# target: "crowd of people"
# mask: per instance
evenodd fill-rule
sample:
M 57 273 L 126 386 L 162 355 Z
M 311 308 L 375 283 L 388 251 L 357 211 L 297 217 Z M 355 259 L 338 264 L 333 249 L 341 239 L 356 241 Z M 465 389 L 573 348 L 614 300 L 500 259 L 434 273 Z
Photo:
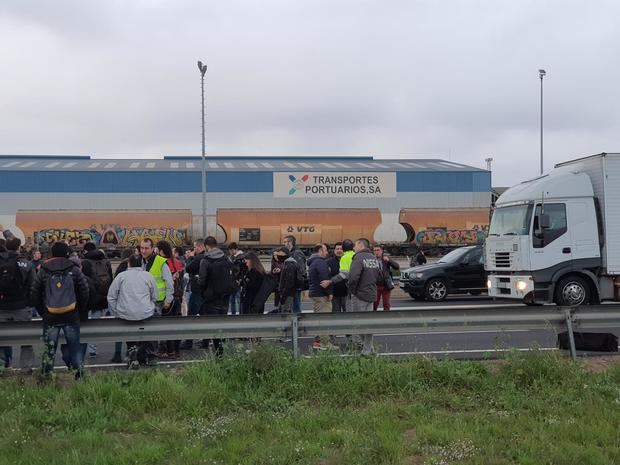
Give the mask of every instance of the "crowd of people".
M 104 251 L 91 242 L 84 244 L 82 250 L 76 251 L 64 242 L 56 242 L 49 247 L 49 255 L 45 260 L 37 250 L 28 255 L 22 252 L 20 239 L 5 231 L 5 239 L 0 239 L 0 321 L 26 321 L 39 316 L 42 321 L 43 347 L 41 373 L 45 378 L 52 373 L 61 332 L 67 344 L 61 344 L 62 359 L 79 379 L 83 374 L 84 359 L 97 356 L 97 347 L 80 338 L 80 324 L 86 320 L 110 316 L 139 324 L 151 318 L 185 315 L 226 315 L 301 312 L 302 294 L 307 291 L 314 312 L 365 312 L 377 310 L 381 302 L 384 311 L 390 311 L 390 295 L 394 285 L 391 273 L 400 267 L 378 244 L 373 247 L 367 239 L 345 240 L 334 245 L 331 252 L 326 244 L 317 244 L 308 258 L 298 246 L 294 236 L 285 236 L 281 247 L 273 251 L 270 270 L 266 270 L 258 255 L 251 251 L 245 253 L 233 242 L 223 251 L 213 236 L 196 240 L 191 248 L 174 247 L 168 242 L 144 238 L 136 248 L 123 251 L 121 261 L 114 270 Z M 183 350 L 193 349 L 195 340 L 127 342 L 126 362 L 131 369 L 156 363 L 157 359 L 178 358 Z M 365 355 L 373 352 L 373 337 L 368 333 L 357 340 L 347 337 L 347 344 L 356 346 Z M 313 350 L 340 350 L 333 337 L 322 335 L 314 338 Z M 20 347 L 20 367 L 34 370 L 34 352 L 31 346 Z M 219 357 L 224 353 L 223 340 L 216 339 L 199 341 L 201 348 L 211 350 Z M 7 368 L 13 363 L 13 347 L 0 347 L 0 353 Z M 111 363 L 123 363 L 123 343 L 117 342 Z

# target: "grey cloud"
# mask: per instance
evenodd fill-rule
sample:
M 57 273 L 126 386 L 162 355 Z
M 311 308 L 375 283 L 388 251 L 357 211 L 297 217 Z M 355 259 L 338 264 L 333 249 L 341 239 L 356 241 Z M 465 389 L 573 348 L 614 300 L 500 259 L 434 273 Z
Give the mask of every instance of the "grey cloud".
M 313 2 L 269 1 L 49 2 L 31 0 L 0 5 L 0 41 L 10 45 L 0 50 L 0 60 L 5 66 L 0 78 L 0 153 L 88 153 L 97 156 L 160 156 L 164 154 L 198 154 L 200 149 L 200 88 L 196 59 L 207 61 L 207 128 L 209 154 L 308 154 L 442 157 L 482 167 L 487 156 L 494 156 L 494 176 L 497 184 L 509 184 L 538 173 L 539 66 L 549 71 L 545 81 L 545 149 L 548 165 L 572 156 L 617 149 L 618 117 L 619 34 L 614 23 L 620 9 L 615 2 L 550 1 L 386 2 L 373 1 Z

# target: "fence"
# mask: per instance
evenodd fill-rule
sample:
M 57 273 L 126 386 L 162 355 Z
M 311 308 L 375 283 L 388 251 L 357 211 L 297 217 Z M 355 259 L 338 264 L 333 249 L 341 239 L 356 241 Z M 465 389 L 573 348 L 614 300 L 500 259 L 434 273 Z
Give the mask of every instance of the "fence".
M 403 311 L 351 313 L 281 314 L 226 316 L 177 317 L 155 318 L 140 322 L 129 322 L 113 318 L 107 319 L 91 320 L 82 324 L 81 331 L 82 339 L 94 343 L 112 341 L 134 341 L 212 338 L 276 338 L 291 337 L 294 355 L 299 356 L 299 338 L 318 334 L 347 335 L 374 333 L 397 335 L 415 330 L 431 334 L 435 332 L 490 331 L 534 330 L 543 329 L 569 333 L 571 357 L 576 358 L 576 353 L 573 330 L 607 330 L 611 327 L 620 327 L 620 304 L 570 308 L 549 306 L 533 308 L 521 307 L 490 307 L 473 310 L 456 310 L 446 307 L 422 311 Z M 41 343 L 41 321 L 0 323 L 0 346 L 11 345 L 36 345 Z

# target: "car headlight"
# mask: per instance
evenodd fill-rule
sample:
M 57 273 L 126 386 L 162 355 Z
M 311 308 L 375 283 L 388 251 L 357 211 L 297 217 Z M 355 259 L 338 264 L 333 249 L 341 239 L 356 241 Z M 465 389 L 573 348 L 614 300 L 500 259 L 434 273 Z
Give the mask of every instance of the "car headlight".
M 489 278 L 487 281 L 487 288 L 490 289 L 491 289 L 492 285 L 492 282 Z
M 527 289 L 528 284 L 526 281 L 522 280 L 518 280 L 516 281 L 515 282 L 515 286 L 517 290 L 523 291 Z
M 413 276 L 417 279 L 422 279 L 423 277 L 423 273 L 419 272 L 420 273 L 414 273 Z

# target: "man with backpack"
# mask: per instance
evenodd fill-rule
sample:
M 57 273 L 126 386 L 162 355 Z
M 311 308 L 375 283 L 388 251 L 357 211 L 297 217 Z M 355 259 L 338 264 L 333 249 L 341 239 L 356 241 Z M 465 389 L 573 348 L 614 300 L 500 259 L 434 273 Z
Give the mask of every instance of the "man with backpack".
M 87 242 L 83 247 L 83 257 L 81 261 L 82 271 L 88 280 L 89 288 L 89 301 L 88 306 L 89 314 L 89 318 L 94 319 L 101 318 L 108 307 L 107 298 L 108 291 L 113 279 L 112 267 L 109 260 L 107 260 L 104 252 L 97 249 L 96 245 L 92 242 Z M 96 356 L 96 345 L 90 344 L 88 346 L 90 356 Z
M 207 251 L 204 259 L 200 262 L 199 279 L 199 285 L 203 298 L 203 302 L 200 315 L 224 315 L 228 314 L 229 298 L 236 290 L 236 286 L 233 263 L 217 246 L 217 240 L 212 236 L 205 238 L 205 243 Z M 220 339 L 213 339 L 213 343 L 215 354 L 219 356 L 223 355 L 223 341 Z
M 33 266 L 28 259 L 21 256 L 18 252 L 21 244 L 21 239 L 13 237 L 5 242 L 6 251 L 0 253 L 0 323 L 8 321 L 29 321 L 32 317 L 32 310 L 30 306 L 30 289 L 36 277 L 36 273 Z M 34 361 L 33 346 L 21 346 L 20 357 L 20 365 L 26 369 L 31 369 Z M 11 365 L 13 353 L 11 347 L 4 347 L 4 364 L 7 369 Z
M 31 301 L 43 319 L 43 333 L 44 351 L 42 359 L 42 373 L 43 377 L 49 377 L 52 371 L 59 338 L 62 330 L 67 342 L 71 367 L 76 371 L 75 376 L 77 380 L 83 375 L 83 356 L 80 344 L 80 314 L 87 314 L 88 310 L 89 288 L 88 282 L 78 266 L 73 263 L 69 258 L 71 251 L 68 245 L 62 242 L 55 242 L 51 249 L 52 258 L 45 261 L 35 279 L 31 289 Z

